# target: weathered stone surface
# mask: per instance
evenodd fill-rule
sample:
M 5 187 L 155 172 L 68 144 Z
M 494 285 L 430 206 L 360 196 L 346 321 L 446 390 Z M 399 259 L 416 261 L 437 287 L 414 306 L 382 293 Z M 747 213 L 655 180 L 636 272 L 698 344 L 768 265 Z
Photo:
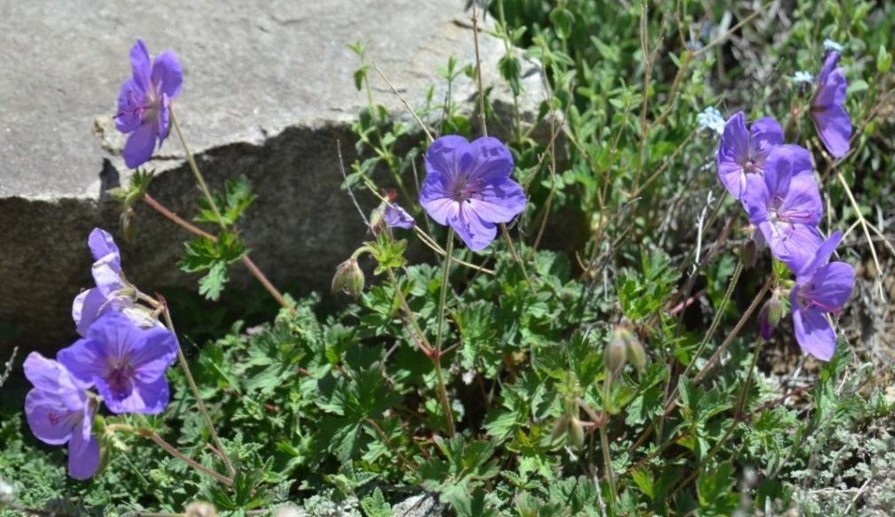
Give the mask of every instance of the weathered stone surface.
M 104 189 L 129 179 L 119 152 L 124 140 L 111 126 L 118 89 L 131 72 L 127 54 L 136 37 L 144 39 L 154 56 L 169 47 L 178 54 L 185 68 L 184 88 L 175 108 L 186 135 L 212 188 L 220 187 L 226 178 L 245 175 L 259 198 L 242 227 L 257 263 L 276 282 L 298 283 L 308 290 L 326 288 L 334 269 L 361 240 L 364 230 L 347 196 L 340 190 L 336 142 L 340 141 L 346 164 L 355 158 L 350 124 L 366 104 L 366 96 L 355 91 L 352 75 L 359 61 L 346 45 L 359 40 L 413 106 L 421 106 L 427 87 L 436 86 L 435 99 L 443 99 L 447 87 L 437 74 L 452 54 L 461 66 L 474 62 L 472 35 L 462 0 L 437 2 L 349 0 L 323 2 L 214 0 L 95 3 L 85 0 L 64 2 L 0 0 L 0 57 L 0 236 L 0 358 L 14 345 L 47 350 L 67 344 L 73 335 L 69 304 L 80 289 L 91 285 L 86 237 L 92 226 L 102 226 L 117 234 L 118 218 L 113 207 L 102 201 Z M 138 241 L 123 247 L 128 277 L 145 290 L 196 282 L 175 268 L 187 234 L 145 207 L 140 207 Z M 179 213 L 190 218 L 197 193 L 174 133 L 151 164 L 159 173 L 150 193 Z M 495 84 L 495 96 L 508 99 L 507 89 L 496 78 L 496 62 L 504 53 L 503 43 L 483 34 L 480 46 L 488 85 Z M 531 63 L 523 62 L 527 90 L 520 108 L 529 120 L 544 97 L 539 70 Z M 377 99 L 398 116 L 408 117 L 400 102 L 374 73 L 371 77 Z M 470 106 L 474 87 L 464 76 L 452 89 L 453 98 Z M 245 286 L 249 276 L 236 264 L 234 283 Z

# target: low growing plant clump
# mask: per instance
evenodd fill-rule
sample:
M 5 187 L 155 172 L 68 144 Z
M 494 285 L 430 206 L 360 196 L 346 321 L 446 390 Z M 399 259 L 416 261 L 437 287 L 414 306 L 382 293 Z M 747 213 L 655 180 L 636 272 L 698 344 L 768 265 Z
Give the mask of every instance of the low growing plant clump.
M 360 158 L 342 174 L 368 238 L 336 268 L 331 289 L 346 303 L 325 314 L 316 294 L 297 300 L 279 291 L 251 259 L 237 222 L 255 200 L 246 179 L 230 180 L 216 193 L 205 182 L 176 120 L 174 105 L 184 83 L 181 63 L 171 50 L 153 58 L 141 40 L 130 51 L 133 74 L 121 87 L 115 125 L 128 136 L 122 156 L 134 173 L 129 186 L 113 192 L 121 207 L 120 237 L 135 238 L 136 205 L 144 204 L 193 234 L 179 267 L 200 273 L 199 294 L 218 300 L 234 263 L 241 262 L 282 307 L 274 321 L 253 328 L 237 320 L 225 337 L 202 346 L 188 359 L 166 298 L 129 281 L 111 229 L 94 229 L 87 238 L 95 286 L 75 297 L 71 313 L 79 339 L 50 358 L 31 352 L 23 362 L 31 387 L 15 417 L 1 421 L 0 509 L 61 514 L 416 515 L 424 507 L 429 515 L 711 515 L 895 511 L 895 488 L 892 371 L 860 343 L 861 336 L 892 322 L 887 312 L 868 323 L 866 315 L 886 306 L 890 237 L 870 215 L 883 195 L 891 192 L 892 158 L 875 156 L 891 139 L 894 82 L 883 29 L 894 26 L 891 8 L 853 1 L 851 18 L 835 18 L 838 3 L 824 2 L 813 19 L 798 18 L 768 50 L 775 82 L 750 86 L 752 94 L 713 90 L 748 74 L 750 44 L 772 14 L 732 7 L 737 24 L 689 2 L 625 5 L 573 0 L 557 4 L 508 0 L 491 4 L 489 31 L 507 44 L 498 70 L 515 102 L 502 118 L 492 88 L 483 88 L 481 59 L 462 68 L 452 59 L 442 73 L 448 88 L 464 79 L 479 86 L 474 114 L 447 97 L 414 108 L 415 126 L 394 119 L 373 99 L 369 71 L 385 74 L 358 43 L 351 46 L 362 61 L 354 79 L 371 103 L 354 125 Z M 183 220 L 151 195 L 153 173 L 144 168 L 173 127 L 203 196 L 193 221 Z M 551 89 L 534 124 L 525 125 L 518 107 L 523 91 L 518 45 L 540 60 Z M 471 38 L 478 38 L 483 14 L 473 1 Z M 858 182 L 858 170 L 880 172 L 874 185 Z M 36 446 L 21 430 L 50 446 L 67 445 L 67 453 Z M 872 67 L 855 54 L 877 48 Z

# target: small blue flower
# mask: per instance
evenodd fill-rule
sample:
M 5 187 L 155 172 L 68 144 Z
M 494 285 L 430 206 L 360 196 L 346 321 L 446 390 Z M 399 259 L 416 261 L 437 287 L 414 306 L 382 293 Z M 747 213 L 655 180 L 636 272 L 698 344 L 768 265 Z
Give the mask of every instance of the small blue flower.
M 697 121 L 701 129 L 707 129 L 713 131 L 719 135 L 723 134 L 725 125 L 725 121 L 718 109 L 710 106 L 704 109 L 697 117 Z
M 814 82 L 814 76 L 810 72 L 804 71 L 797 71 L 791 78 L 792 82 L 798 84 L 810 84 Z
M 833 51 L 841 53 L 844 49 L 843 45 L 840 44 L 834 41 L 829 39 L 824 39 L 823 45 L 825 52 L 829 52 Z

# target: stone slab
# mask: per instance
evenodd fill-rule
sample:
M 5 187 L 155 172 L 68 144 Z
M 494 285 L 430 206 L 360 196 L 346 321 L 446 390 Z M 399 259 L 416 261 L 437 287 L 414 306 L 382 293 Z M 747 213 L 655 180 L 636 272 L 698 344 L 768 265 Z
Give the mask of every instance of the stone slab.
M 349 127 L 366 103 L 366 96 L 355 91 L 352 75 L 359 62 L 347 45 L 359 40 L 413 106 L 421 105 L 428 88 L 435 86 L 435 99 L 443 98 L 447 88 L 436 72 L 454 55 L 461 67 L 474 62 L 473 42 L 464 1 L 360 0 L 243 2 L 236 0 L 124 2 L 0 0 L 0 207 L 0 357 L 6 356 L 14 343 L 28 349 L 54 349 L 68 344 L 73 336 L 69 304 L 78 291 L 91 285 L 86 237 L 92 227 L 101 226 L 118 235 L 118 218 L 113 207 L 103 201 L 104 189 L 128 181 L 129 174 L 119 153 L 125 139 L 110 129 L 118 88 L 131 71 L 127 53 L 137 37 L 145 40 L 153 56 L 168 48 L 179 55 L 185 70 L 184 88 L 175 106 L 184 131 L 213 189 L 229 178 L 245 174 L 259 197 L 242 227 L 257 263 L 278 283 L 298 284 L 303 290 L 326 289 L 336 265 L 362 240 L 364 230 L 347 196 L 340 190 L 336 142 L 340 140 L 346 164 L 354 159 L 354 138 Z M 151 211 L 140 208 L 137 242 L 123 247 L 128 277 L 147 292 L 166 286 L 194 286 L 195 279 L 179 273 L 175 265 L 187 235 Z M 151 165 L 160 172 L 150 192 L 157 198 L 188 218 L 197 194 L 176 139 L 167 140 Z M 526 92 L 521 106 L 524 117 L 531 119 L 545 96 L 538 66 L 523 62 Z M 485 70 L 493 72 L 504 51 L 502 42 L 484 34 L 480 41 Z M 408 119 L 406 111 L 380 78 L 373 76 L 374 95 L 396 115 Z M 454 98 L 472 108 L 473 84 L 463 76 L 451 91 Z M 509 99 L 506 87 L 496 77 L 485 75 L 497 99 Z M 246 286 L 249 278 L 235 265 L 235 283 Z

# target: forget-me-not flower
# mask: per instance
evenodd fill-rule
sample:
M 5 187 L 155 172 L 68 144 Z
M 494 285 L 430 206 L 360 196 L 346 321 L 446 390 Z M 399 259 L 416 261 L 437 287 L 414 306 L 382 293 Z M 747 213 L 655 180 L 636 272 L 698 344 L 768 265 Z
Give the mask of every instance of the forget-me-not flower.
M 720 135 L 723 133 L 725 124 L 723 117 L 718 109 L 710 105 L 697 115 L 697 122 L 702 129 L 706 129 L 714 132 Z

